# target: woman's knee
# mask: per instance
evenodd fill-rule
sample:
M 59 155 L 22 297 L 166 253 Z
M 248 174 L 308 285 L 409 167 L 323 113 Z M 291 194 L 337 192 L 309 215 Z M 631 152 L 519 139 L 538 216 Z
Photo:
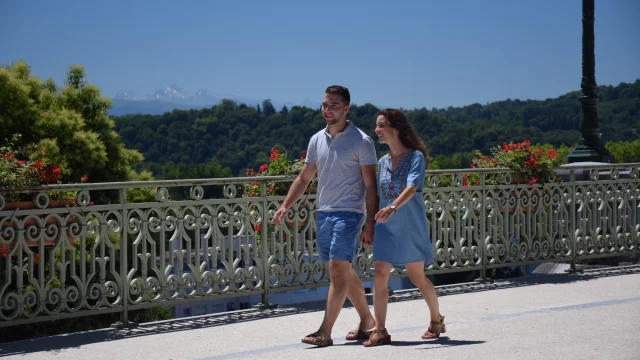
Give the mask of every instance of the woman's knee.
M 417 287 L 423 286 L 427 279 L 423 269 L 418 269 L 412 268 L 409 272 L 408 270 L 409 277 L 411 282 Z
M 390 264 L 380 261 L 375 261 L 374 264 L 375 277 L 386 277 L 388 278 L 390 274 L 391 266 Z

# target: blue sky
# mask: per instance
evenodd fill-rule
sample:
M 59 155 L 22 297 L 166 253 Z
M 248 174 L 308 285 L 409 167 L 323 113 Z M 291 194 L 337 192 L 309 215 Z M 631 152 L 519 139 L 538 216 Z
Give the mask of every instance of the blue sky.
M 581 77 L 581 0 L 540 0 L 536 1 L 490 0 L 305 1 L 299 0 L 259 1 L 133 1 L 1 0 L 0 6 L 0 63 L 5 65 L 22 58 L 30 64 L 35 75 L 61 82 L 69 64 L 84 64 L 89 81 L 101 87 L 104 96 L 113 97 L 118 91 L 130 91 L 143 95 L 174 83 L 191 93 L 202 87 L 220 93 L 259 99 L 300 102 L 307 98 L 318 101 L 329 84 L 343 84 L 351 89 L 353 103 L 410 108 L 459 106 L 507 99 L 545 99 L 579 89 Z M 640 79 L 640 26 L 635 16 L 640 13 L 640 0 L 596 0 L 596 80 L 600 85 L 615 85 Z

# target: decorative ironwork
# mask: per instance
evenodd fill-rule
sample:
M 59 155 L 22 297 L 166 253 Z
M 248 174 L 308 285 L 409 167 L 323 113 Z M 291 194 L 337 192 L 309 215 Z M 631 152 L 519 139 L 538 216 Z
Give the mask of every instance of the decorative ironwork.
M 244 183 L 292 182 L 288 177 L 158 181 L 151 182 L 59 185 L 22 191 L 33 193 L 34 202 L 11 204 L 0 193 L 0 326 L 109 312 L 120 312 L 125 322 L 129 310 L 163 304 L 260 294 L 267 305 L 269 293 L 328 285 L 329 277 L 326 264 L 319 259 L 315 243 L 315 194 L 307 194 L 289 210 L 281 227 L 273 224 L 273 214 L 281 204 L 284 196 L 267 196 L 264 185 L 260 196 L 248 197 L 241 193 Z M 565 169 L 562 182 L 531 185 L 513 183 L 507 169 L 442 170 L 429 172 L 422 195 L 436 262 L 427 269 L 427 275 L 476 270 L 482 276 L 489 269 L 547 262 L 577 262 L 593 258 L 621 256 L 640 252 L 640 164 L 608 164 Z M 353 265 L 363 279 L 370 280 L 373 275 L 370 249 L 360 247 Z M 126 201 L 127 188 L 155 188 L 155 196 L 150 202 L 130 203 Z M 76 191 L 72 204 L 53 200 L 50 191 Z M 480 173 L 480 182 L 473 186 L 462 186 L 462 174 Z M 173 188 L 188 188 L 188 199 L 174 200 L 169 196 Z M 486 185 L 485 175 L 500 172 L 502 180 L 500 185 Z M 117 192 L 120 196 L 109 203 L 93 203 L 90 199 L 110 199 L 103 194 Z M 206 198 L 209 188 L 215 188 L 220 197 Z M 404 270 L 394 267 L 392 276 L 406 276 Z

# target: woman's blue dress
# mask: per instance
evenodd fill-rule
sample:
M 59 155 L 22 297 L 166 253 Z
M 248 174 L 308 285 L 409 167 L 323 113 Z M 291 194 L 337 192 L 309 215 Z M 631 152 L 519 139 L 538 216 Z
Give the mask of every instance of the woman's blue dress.
M 410 200 L 396 210 L 394 214 L 389 217 L 385 223 L 376 223 L 375 228 L 372 261 L 383 261 L 398 266 L 404 267 L 404 264 L 423 261 L 425 267 L 431 266 L 434 260 L 431 242 L 428 232 L 428 225 L 423 203 L 422 192 L 425 176 L 425 160 L 423 154 L 417 150 L 407 154 L 401 158 L 394 171 L 392 172 L 389 165 L 389 155 L 383 156 L 378 163 L 378 179 L 377 184 L 379 200 L 379 209 L 386 207 L 394 201 L 409 185 L 417 186 L 417 192 Z

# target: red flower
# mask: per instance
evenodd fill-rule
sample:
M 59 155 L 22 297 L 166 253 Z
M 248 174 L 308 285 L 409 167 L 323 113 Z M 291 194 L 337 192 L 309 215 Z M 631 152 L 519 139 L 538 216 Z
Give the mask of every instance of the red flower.
M 246 177 L 253 176 L 255 173 L 253 169 L 251 168 L 246 170 L 245 175 Z
M 277 160 L 280 155 L 280 153 L 276 149 L 272 147 L 270 151 L 270 154 L 269 161 L 273 161 Z
M 268 164 L 264 164 L 262 165 L 261 165 L 259 169 L 259 173 L 263 174 L 263 173 L 267 171 L 268 167 Z
M 552 159 L 555 159 L 557 156 L 557 152 L 555 151 L 556 150 L 550 149 L 546 151 L 547 155 Z
M 82 176 L 81 179 L 82 182 L 86 182 L 88 179 L 88 175 L 86 174 Z
M 524 162 L 525 166 L 533 168 L 534 167 L 537 165 L 537 161 L 536 160 L 532 155 L 528 160 Z

